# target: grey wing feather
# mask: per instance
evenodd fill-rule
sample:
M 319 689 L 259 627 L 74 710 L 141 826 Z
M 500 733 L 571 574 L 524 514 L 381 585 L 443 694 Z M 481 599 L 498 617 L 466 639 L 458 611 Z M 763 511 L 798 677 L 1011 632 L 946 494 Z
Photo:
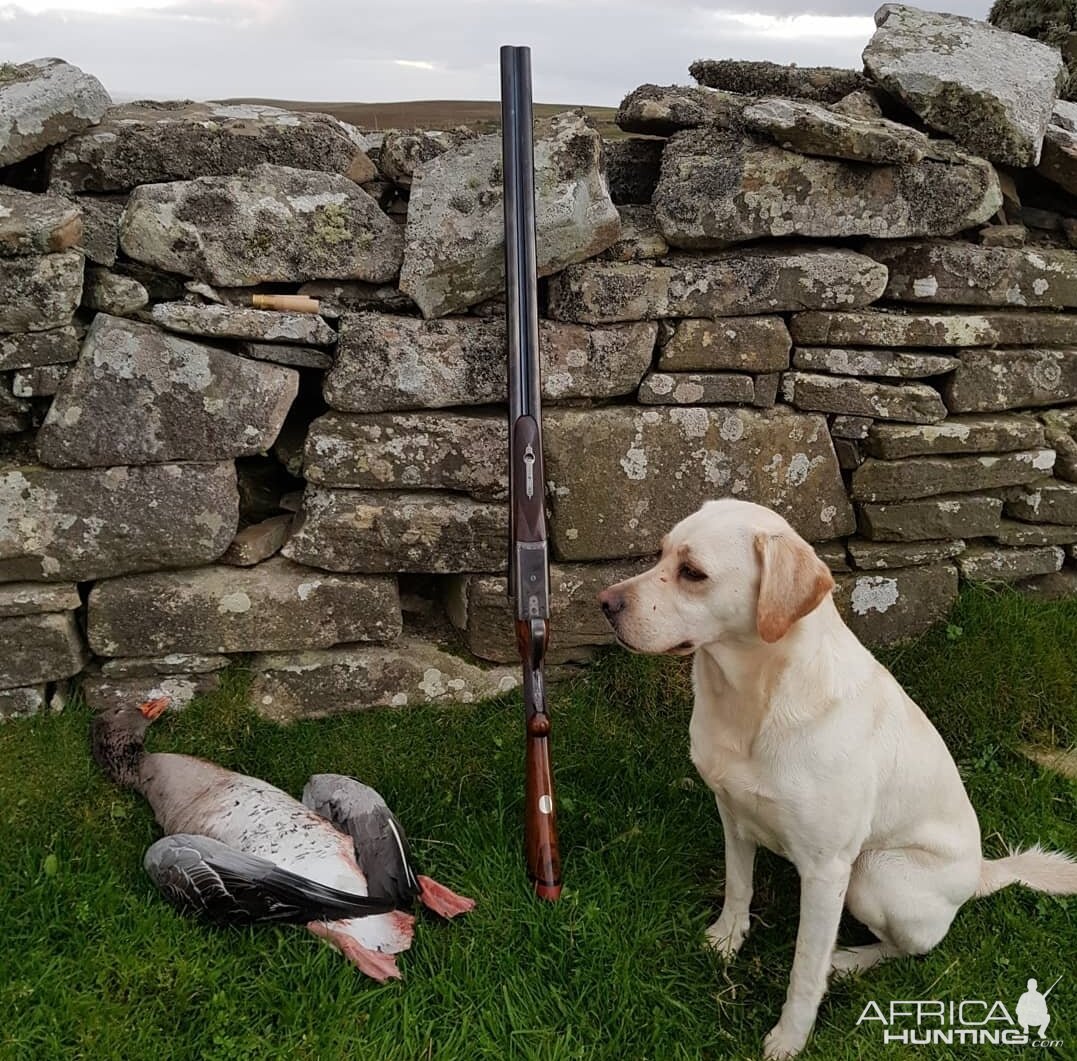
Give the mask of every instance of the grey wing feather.
M 193 834 L 173 834 L 160 839 L 145 852 L 144 868 L 167 900 L 184 911 L 201 915 L 216 922 L 237 924 L 259 922 L 305 923 L 312 920 L 332 920 L 380 914 L 394 908 L 395 904 L 386 898 L 360 896 L 334 889 L 285 870 L 265 859 L 247 854 L 209 837 Z
M 412 903 L 422 890 L 417 871 L 403 828 L 380 795 L 373 789 L 345 775 L 320 774 L 311 776 L 303 791 L 302 802 L 353 839 L 358 865 L 366 877 L 370 895 L 393 899 L 401 906 Z

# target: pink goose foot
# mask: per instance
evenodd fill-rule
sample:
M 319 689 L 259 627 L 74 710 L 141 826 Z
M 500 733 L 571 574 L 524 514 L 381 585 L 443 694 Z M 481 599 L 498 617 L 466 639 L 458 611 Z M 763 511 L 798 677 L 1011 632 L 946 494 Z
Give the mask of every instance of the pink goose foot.
M 380 983 L 393 979 L 403 979 L 402 975 L 397 966 L 395 955 L 384 953 L 364 947 L 348 934 L 342 931 L 334 929 L 331 924 L 320 921 L 312 921 L 307 924 L 307 929 L 317 936 L 325 939 L 335 947 L 360 971 Z
M 419 875 L 417 878 L 422 888 L 420 895 L 421 902 L 430 910 L 445 918 L 450 919 L 458 915 L 472 910 L 476 904 L 474 900 L 456 893 L 440 883 L 425 875 Z

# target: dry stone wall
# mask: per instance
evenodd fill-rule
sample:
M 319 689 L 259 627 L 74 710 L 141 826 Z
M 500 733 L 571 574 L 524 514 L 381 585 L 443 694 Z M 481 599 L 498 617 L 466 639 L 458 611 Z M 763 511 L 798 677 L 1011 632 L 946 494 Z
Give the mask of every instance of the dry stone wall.
M 188 102 L 111 105 L 97 80 L 56 59 L 0 68 L 0 717 L 27 714 L 63 701 L 76 678 L 96 708 L 164 692 L 180 703 L 214 687 L 231 659 L 248 661 L 254 707 L 277 720 L 366 707 L 469 700 L 512 688 L 517 678 L 505 586 L 507 492 L 499 138 L 469 130 L 361 132 L 328 115 Z M 1063 69 L 1058 51 L 971 20 L 886 5 L 862 72 L 708 60 L 692 64 L 696 86 L 642 86 L 627 95 L 617 117 L 625 136 L 603 139 L 584 115 L 566 112 L 536 126 L 537 210 L 556 669 L 578 666 L 611 641 L 594 593 L 646 566 L 668 526 L 710 497 L 735 496 L 769 504 L 788 516 L 836 573 L 838 604 L 860 636 L 877 645 L 913 636 L 947 615 L 961 580 L 1008 580 L 1041 594 L 1077 593 L 1077 108 L 1056 100 Z M 296 294 L 319 300 L 314 314 L 257 308 L 252 295 Z

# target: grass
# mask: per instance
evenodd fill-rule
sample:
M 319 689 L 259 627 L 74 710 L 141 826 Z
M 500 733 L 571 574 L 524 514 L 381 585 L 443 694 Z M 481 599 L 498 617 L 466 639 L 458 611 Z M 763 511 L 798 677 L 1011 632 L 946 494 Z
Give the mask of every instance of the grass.
M 367 131 L 417 128 L 443 131 L 459 126 L 469 126 L 484 134 L 500 130 L 500 105 L 498 101 L 426 100 L 374 103 L 348 102 L 310 102 L 272 99 L 237 98 L 219 101 L 226 104 L 258 103 L 296 111 L 327 113 Z M 617 108 L 604 106 L 538 103 L 534 104 L 534 117 L 541 119 L 572 110 L 583 110 L 594 122 L 600 133 L 607 139 L 619 139 L 626 135 L 615 123 Z
M 87 755 L 85 708 L 0 728 L 0 964 L 0 1059 L 11 1060 L 387 1061 L 421 1059 L 714 1059 L 755 1057 L 782 1004 L 796 930 L 796 873 L 775 856 L 760 857 L 752 937 L 729 967 L 700 946 L 702 931 L 719 909 L 723 878 L 719 819 L 686 754 L 690 698 L 683 665 L 613 653 L 579 684 L 554 691 L 555 751 L 567 885 L 560 905 L 541 905 L 528 894 L 520 859 L 522 722 L 513 698 L 467 708 L 353 715 L 277 729 L 243 707 L 243 675 L 232 674 L 225 691 L 154 727 L 153 748 L 196 752 L 298 792 L 311 771 L 350 772 L 377 786 L 399 813 L 428 872 L 481 901 L 463 924 L 420 923 L 413 949 L 400 959 L 406 982 L 381 986 L 362 978 L 332 950 L 296 927 L 220 931 L 180 917 L 160 900 L 140 870 L 141 853 L 157 834 L 150 813 L 137 796 L 113 789 L 99 777 Z M 1077 852 L 1077 785 L 1027 763 L 1014 749 L 1023 740 L 1077 741 L 1077 603 L 1045 603 L 981 590 L 964 594 L 950 626 L 885 659 L 947 737 L 980 813 L 988 852 L 1036 841 Z M 946 940 L 925 959 L 897 961 L 832 988 L 805 1057 L 840 1061 L 904 1056 L 856 1022 L 868 1000 L 1000 998 L 1012 1009 L 1027 977 L 1063 978 L 1052 996 L 1052 1035 L 1069 1045 L 1036 1056 L 1077 1057 L 1076 900 L 1050 899 L 1016 887 L 965 907 Z M 921 1058 L 1014 1057 L 1014 1047 L 919 1047 Z

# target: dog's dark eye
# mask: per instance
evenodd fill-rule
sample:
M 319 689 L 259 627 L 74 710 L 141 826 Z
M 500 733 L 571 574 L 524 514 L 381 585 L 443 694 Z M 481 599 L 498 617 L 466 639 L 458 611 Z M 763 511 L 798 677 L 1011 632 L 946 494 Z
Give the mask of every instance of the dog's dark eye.
M 688 564 L 682 564 L 679 569 L 678 573 L 678 577 L 690 582 L 700 582 L 707 579 L 707 575 L 703 572 L 695 568 Z

